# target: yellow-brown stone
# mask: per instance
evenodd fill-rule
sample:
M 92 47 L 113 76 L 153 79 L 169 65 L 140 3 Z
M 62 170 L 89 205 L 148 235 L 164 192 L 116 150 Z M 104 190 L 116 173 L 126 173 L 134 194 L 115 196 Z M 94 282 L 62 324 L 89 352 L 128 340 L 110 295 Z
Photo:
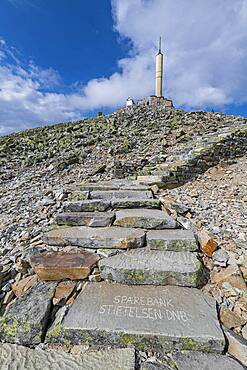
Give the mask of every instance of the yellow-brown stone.
M 58 304 L 62 301 L 67 301 L 67 300 L 71 295 L 76 285 L 76 283 L 71 281 L 63 281 L 65 282 L 61 282 L 57 285 L 53 299 L 53 305 Z
M 212 257 L 213 252 L 217 249 L 217 243 L 215 239 L 205 231 L 203 230 L 198 233 L 198 239 L 202 252 L 206 254 L 208 257 Z
M 245 324 L 245 322 L 244 318 L 239 315 L 238 315 L 229 309 L 227 308 L 221 308 L 220 313 L 220 320 L 223 324 L 223 325 L 229 329 L 232 329 L 241 326 Z
M 74 280 L 78 280 L 86 278 L 89 274 L 92 267 L 96 264 L 99 259 L 99 257 L 94 253 L 82 251 L 83 252 L 77 253 L 51 252 L 52 253 L 46 252 L 42 254 L 33 256 L 31 262 L 32 267 L 41 280 L 62 280 L 67 279 Z
M 16 297 L 21 297 L 27 290 L 33 286 L 38 279 L 38 276 L 36 275 L 33 275 L 29 276 L 20 280 L 20 281 L 13 283 L 11 287 L 12 287 L 12 291 L 13 291 Z

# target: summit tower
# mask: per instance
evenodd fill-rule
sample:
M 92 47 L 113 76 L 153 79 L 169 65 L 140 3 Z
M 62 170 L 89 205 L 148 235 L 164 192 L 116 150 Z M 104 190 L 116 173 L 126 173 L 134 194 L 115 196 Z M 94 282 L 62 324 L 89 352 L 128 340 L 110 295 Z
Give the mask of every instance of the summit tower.
M 161 38 L 160 36 L 159 43 L 159 47 L 158 52 L 156 56 L 156 69 L 155 88 L 155 93 L 156 97 L 160 98 L 163 97 L 163 62 L 164 58 L 163 54 L 161 50 Z

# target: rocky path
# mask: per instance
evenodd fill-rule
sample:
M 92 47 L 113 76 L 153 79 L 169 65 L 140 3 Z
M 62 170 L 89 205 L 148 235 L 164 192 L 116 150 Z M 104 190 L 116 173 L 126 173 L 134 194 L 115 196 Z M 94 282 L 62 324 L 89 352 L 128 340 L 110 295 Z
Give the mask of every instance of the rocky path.
M 199 237 L 165 209 L 162 199 L 154 194 L 156 187 L 151 188 L 136 181 L 124 180 L 115 180 L 108 182 L 85 184 L 75 187 L 71 199 L 64 202 L 62 212 L 58 213 L 53 226 L 43 232 L 43 242 L 46 247 L 29 250 L 26 260 L 33 273 L 15 284 L 16 298 L 7 308 L 0 319 L 0 369 L 40 369 L 42 364 L 61 364 L 60 369 L 161 369 L 191 370 L 211 368 L 216 369 L 243 369 L 246 364 L 246 345 L 238 346 L 238 350 L 242 350 L 243 365 L 224 354 L 232 346 L 230 353 L 234 354 L 234 341 L 240 341 L 231 332 L 225 331 L 225 336 L 218 320 L 216 301 L 201 290 L 207 279 L 207 270 L 200 259 Z

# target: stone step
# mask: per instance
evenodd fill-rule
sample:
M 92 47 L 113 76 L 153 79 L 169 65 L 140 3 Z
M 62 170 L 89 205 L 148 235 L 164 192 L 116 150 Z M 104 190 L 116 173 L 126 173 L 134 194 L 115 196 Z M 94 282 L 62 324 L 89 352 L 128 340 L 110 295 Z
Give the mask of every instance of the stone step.
M 130 347 L 135 346 L 137 350 L 158 352 L 162 354 L 177 349 L 220 353 L 224 350 L 225 342 L 224 337 L 217 319 L 216 303 L 213 299 L 196 289 L 176 287 L 132 286 L 102 283 L 89 283 L 78 296 L 70 310 L 61 323 L 52 326 L 46 337 L 46 342 L 57 343 L 62 343 L 100 345 L 122 347 Z
M 130 348 L 122 349 L 89 350 L 79 354 L 70 354 L 63 351 L 46 351 L 39 348 L 32 349 L 22 346 L 18 346 L 14 344 L 2 343 L 0 346 L 0 368 L 3 370 L 43 370 L 47 369 L 74 370 L 95 370 L 99 369 L 116 370 L 135 370 L 135 350 Z
M 145 240 L 145 232 L 140 229 L 128 229 L 115 227 L 97 228 L 93 228 L 81 226 L 75 227 L 71 227 L 61 228 L 55 229 L 48 232 L 43 235 L 43 241 L 48 244 L 51 245 L 63 246 L 70 245 L 80 246 L 86 248 L 99 249 L 97 248 L 118 249 L 136 248 L 144 246 Z
M 99 191 L 122 190 L 134 190 L 142 191 L 149 190 L 149 187 L 145 185 L 141 184 L 136 180 L 131 180 L 117 179 L 115 180 L 98 182 L 96 183 L 84 183 L 80 185 L 80 189 L 84 191 Z
M 140 199 L 131 198 L 129 199 L 115 199 L 111 201 L 111 205 L 113 209 L 120 209 L 125 208 L 123 209 L 129 208 L 127 209 L 138 208 L 158 209 L 160 209 L 161 203 L 159 199 L 146 199 L 148 198 Z
M 57 224 L 60 225 L 79 226 L 102 227 L 107 227 L 112 225 L 115 218 L 115 213 L 113 212 L 71 212 L 67 213 L 58 213 L 55 219 Z
M 187 230 L 179 229 L 177 230 L 152 230 L 147 233 L 147 246 L 151 248 L 149 249 L 156 250 L 179 251 L 196 251 L 198 248 L 197 242 L 195 238 L 194 234 L 192 230 Z
M 110 201 L 106 200 L 85 200 L 81 201 L 71 201 L 73 202 L 68 201 L 63 203 L 63 211 L 66 212 L 95 212 L 93 211 L 103 212 L 109 209 L 110 207 Z
M 164 173 L 163 177 L 162 175 L 143 175 L 137 176 L 137 178 L 141 185 L 142 184 L 148 186 L 156 185 L 161 186 L 165 185 L 167 178 L 167 177 Z
M 192 287 L 196 287 L 201 283 L 202 265 L 195 253 L 187 252 L 152 251 L 147 248 L 137 249 L 118 254 L 107 258 L 102 259 L 99 263 L 102 278 L 107 280 L 125 284 L 136 285 L 140 284 L 157 285 L 174 285 Z
M 93 265 L 94 267 L 100 258 L 94 253 L 83 251 L 80 253 L 66 253 L 60 252 L 44 253 L 37 255 L 31 256 L 31 265 L 34 271 L 39 277 L 42 280 L 60 280 L 67 279 L 76 280 L 85 279 L 89 275 Z
M 167 212 L 159 210 L 154 210 L 144 209 L 129 209 L 121 210 L 116 212 L 116 219 L 113 225 L 124 227 L 129 227 L 151 229 L 164 229 L 177 228 L 179 227 L 177 223 Z
M 116 191 L 94 191 L 90 192 L 90 199 L 101 199 L 111 201 L 111 200 L 120 199 L 152 199 L 153 195 L 151 191 L 141 191 L 135 190 L 137 191 L 129 190 L 118 190 Z

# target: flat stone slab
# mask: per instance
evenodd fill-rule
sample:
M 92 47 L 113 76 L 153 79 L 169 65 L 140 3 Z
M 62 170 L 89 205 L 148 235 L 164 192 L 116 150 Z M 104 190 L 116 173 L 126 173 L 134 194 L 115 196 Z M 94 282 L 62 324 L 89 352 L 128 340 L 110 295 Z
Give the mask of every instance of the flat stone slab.
M 97 182 L 99 183 L 84 183 L 80 185 L 81 190 L 88 191 L 99 191 L 120 190 L 149 190 L 149 187 L 145 185 L 140 184 L 138 181 L 134 180 L 114 179 L 116 180 Z
M 141 176 L 137 176 L 137 180 L 138 180 L 140 184 L 152 186 L 153 185 L 159 185 L 161 186 L 165 184 L 166 176 L 158 175 L 139 175 Z
M 127 348 L 125 349 L 111 349 L 96 351 L 89 350 L 79 355 L 73 355 L 65 352 L 57 351 L 46 351 L 39 349 L 32 349 L 25 347 L 7 343 L 0 344 L 0 368 L 3 370 L 12 370 L 16 369 L 21 370 L 40 370 L 51 369 L 70 370 L 68 369 L 78 370 L 103 369 L 112 370 L 135 370 L 135 353 L 134 349 Z
M 83 251 L 80 253 L 47 252 L 38 255 L 34 255 L 31 259 L 31 265 L 36 274 L 38 275 L 41 280 L 61 280 L 65 279 L 78 280 L 86 278 L 89 275 L 92 268 L 98 261 L 99 257 L 94 253 Z
M 155 209 L 159 209 L 161 204 L 159 200 L 157 199 L 146 199 L 148 198 L 140 199 L 136 199 L 133 198 L 129 199 L 116 199 L 111 201 L 111 205 L 113 209 L 125 208 L 129 209 L 134 208 L 142 208 Z
M 86 248 L 99 249 L 97 248 L 120 249 L 135 248 L 142 247 L 145 242 L 145 232 L 140 229 L 127 229 L 115 227 L 98 228 L 94 228 L 80 226 L 76 227 L 59 228 L 52 230 L 48 232 L 43 235 L 43 241 L 50 245 L 64 246 L 69 245 L 73 245 L 80 246 Z
M 50 342 L 85 343 L 97 345 L 109 345 L 113 347 L 129 347 L 133 345 L 139 350 L 146 351 L 157 351 L 163 353 L 177 349 L 212 352 L 222 352 L 225 344 L 224 337 L 217 319 L 216 305 L 214 300 L 208 296 L 203 295 L 199 290 L 186 288 L 174 287 L 129 286 L 116 284 L 98 283 L 89 283 L 79 295 L 65 318 L 59 326 L 59 331 L 56 327 L 48 333 L 46 339 Z
M 115 213 L 113 212 L 68 212 L 66 213 L 58 213 L 55 220 L 58 225 L 80 226 L 101 227 L 106 227 L 111 226 L 115 218 Z
M 57 284 L 54 282 L 46 282 L 42 281 L 38 282 L 10 306 L 8 311 L 5 312 L 4 316 L 0 317 L 0 341 L 5 341 L 7 342 L 25 345 L 35 345 L 41 343 L 46 327 L 50 318 L 50 313 L 52 302 L 52 298 Z
M 245 368 L 238 362 L 232 358 L 225 356 L 216 354 L 208 353 L 195 353 L 191 352 L 185 353 L 177 352 L 172 355 L 172 358 L 178 370 L 237 370 L 244 370 Z
M 157 250 L 180 251 L 197 251 L 198 247 L 194 234 L 192 230 L 187 230 L 179 229 L 177 230 L 152 230 L 147 233 L 147 245 L 151 248 L 149 249 Z
M 63 211 L 66 212 L 91 212 L 98 211 L 103 212 L 110 208 L 110 201 L 102 200 L 85 200 L 81 201 L 69 202 L 64 202 L 63 205 Z
M 118 226 L 127 227 L 132 227 L 150 229 L 165 229 L 176 228 L 178 227 L 177 223 L 167 212 L 159 210 L 145 209 L 141 208 L 139 209 L 131 209 L 121 210 L 116 212 L 116 219 L 114 225 Z
M 195 254 L 190 252 L 174 252 L 152 251 L 147 248 L 143 248 L 125 252 L 106 258 L 102 259 L 99 263 L 102 278 L 120 283 L 124 283 L 132 285 L 140 284 L 161 285 L 175 285 L 192 287 L 196 287 L 200 284 L 202 271 L 202 265 Z
M 152 199 L 153 195 L 151 191 L 147 191 L 129 190 L 118 190 L 114 191 L 94 191 L 90 192 L 90 199 L 99 199 L 108 200 L 110 201 L 116 199 L 128 199 L 132 198 L 137 199 L 135 198 L 144 199 Z

